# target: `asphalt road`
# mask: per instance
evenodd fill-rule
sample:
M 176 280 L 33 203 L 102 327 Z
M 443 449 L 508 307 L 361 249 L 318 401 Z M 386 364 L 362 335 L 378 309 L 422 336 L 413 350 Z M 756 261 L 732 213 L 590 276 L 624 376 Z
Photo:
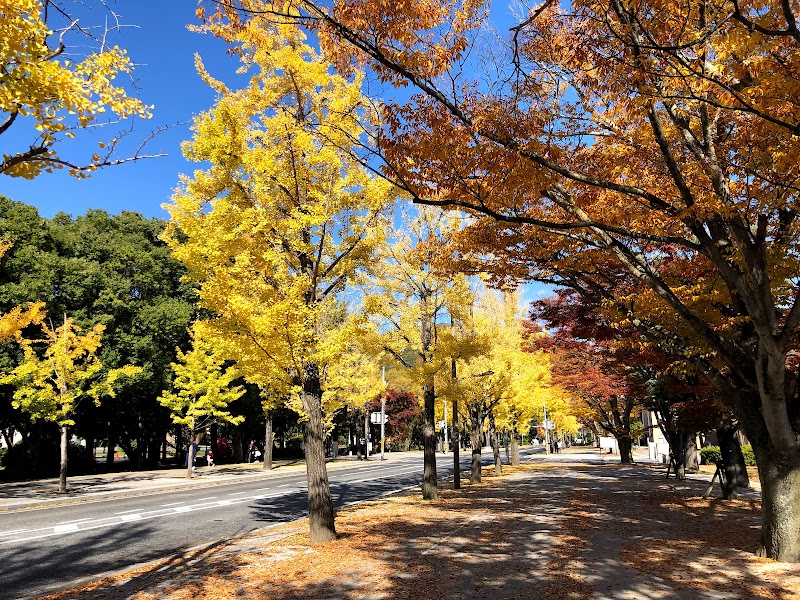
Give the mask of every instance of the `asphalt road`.
M 0 598 L 32 598 L 86 582 L 144 563 L 173 556 L 193 548 L 242 536 L 261 528 L 305 517 L 307 506 L 305 472 L 251 481 L 239 481 L 208 487 L 10 513 L 0 515 Z M 329 471 L 331 491 L 337 507 L 370 499 L 420 485 L 422 476 L 422 455 L 390 455 L 386 461 L 373 460 Z M 452 454 L 439 454 L 436 459 L 440 479 L 452 475 Z M 470 456 L 468 451 L 462 454 L 462 469 L 467 469 Z M 491 463 L 491 454 L 483 453 L 483 464 Z M 525 449 L 523 458 L 530 454 L 531 449 Z

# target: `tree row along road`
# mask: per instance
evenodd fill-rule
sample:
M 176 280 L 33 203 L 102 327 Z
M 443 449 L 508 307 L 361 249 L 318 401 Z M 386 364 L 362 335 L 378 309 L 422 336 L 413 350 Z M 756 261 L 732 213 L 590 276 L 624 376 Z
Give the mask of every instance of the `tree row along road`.
M 0 578 L 4 598 L 33 597 L 95 579 L 102 575 L 146 562 L 168 557 L 191 548 L 245 535 L 257 529 L 302 518 L 307 513 L 307 493 L 305 473 L 294 474 L 183 490 L 4 514 L 0 518 Z M 420 485 L 422 473 L 422 455 L 356 464 L 330 473 L 332 494 L 338 507 Z M 437 455 L 439 475 L 445 477 L 452 474 L 452 454 Z M 484 453 L 484 464 L 491 463 L 490 453 Z M 469 456 L 463 462 L 466 469 Z

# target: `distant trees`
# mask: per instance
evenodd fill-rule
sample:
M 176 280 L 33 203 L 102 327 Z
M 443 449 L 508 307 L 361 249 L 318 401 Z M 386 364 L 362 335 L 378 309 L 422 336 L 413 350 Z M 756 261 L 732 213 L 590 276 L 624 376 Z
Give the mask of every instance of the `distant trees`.
M 190 333 L 192 344 L 191 350 L 185 353 L 176 347 L 177 361 L 171 365 L 175 376 L 171 388 L 165 391 L 157 400 L 169 410 L 174 423 L 185 426 L 188 430 L 187 478 L 191 478 L 194 465 L 196 436 L 213 422 L 221 421 L 239 425 L 245 417 L 232 415 L 228 405 L 242 396 L 245 392 L 244 387 L 233 385 L 239 374 L 231 366 L 225 367 L 224 360 L 204 336 L 202 324 L 195 324 Z

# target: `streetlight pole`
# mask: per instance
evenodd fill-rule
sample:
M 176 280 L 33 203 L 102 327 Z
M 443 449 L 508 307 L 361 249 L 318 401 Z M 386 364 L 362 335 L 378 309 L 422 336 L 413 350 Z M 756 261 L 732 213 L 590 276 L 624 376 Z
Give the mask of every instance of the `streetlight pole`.
M 447 404 L 447 400 L 448 399 L 444 398 L 444 440 L 443 453 L 447 452 L 449 442 L 448 437 L 448 428 L 447 421 L 448 417 Z
M 381 450 L 380 459 L 381 461 L 385 460 L 385 454 L 384 456 L 385 446 L 385 413 L 386 391 L 385 366 L 382 366 L 382 380 L 384 389 L 381 398 Z

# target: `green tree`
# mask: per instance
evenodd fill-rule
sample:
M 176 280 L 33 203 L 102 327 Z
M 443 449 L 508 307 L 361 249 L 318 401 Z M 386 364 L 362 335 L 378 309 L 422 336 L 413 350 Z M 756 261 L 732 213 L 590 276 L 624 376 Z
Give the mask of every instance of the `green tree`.
M 82 403 L 75 415 L 74 432 L 87 440 L 87 447 L 93 447 L 95 439 L 108 439 L 109 457 L 112 461 L 117 443 L 124 449 L 133 468 L 156 465 L 171 421 L 168 412 L 155 400 L 168 385 L 176 346 L 187 348 L 188 342 L 187 329 L 194 316 L 196 296 L 191 286 L 181 281 L 186 268 L 171 256 L 171 251 L 158 237 L 164 229 L 164 221 L 125 211 L 113 216 L 96 209 L 76 218 L 62 213 L 50 220 L 40 217 L 35 208 L 0 197 L 0 237 L 14 244 L 0 260 L 0 311 L 7 312 L 26 302 L 43 301 L 49 314 L 69 314 L 80 327 L 88 327 L 97 322 L 106 325 L 100 357 L 107 369 L 130 363 L 143 367 L 135 391 L 128 387 L 120 390 L 116 397 L 104 397 L 99 408 L 93 403 Z M 9 388 L 1 388 L 0 421 L 4 430 L 12 428 L 22 433 L 25 446 L 31 454 L 48 433 L 39 426 L 32 428 L 26 416 L 11 407 Z M 0 345 L 0 362 L 5 370 L 11 370 L 22 358 L 14 345 Z

